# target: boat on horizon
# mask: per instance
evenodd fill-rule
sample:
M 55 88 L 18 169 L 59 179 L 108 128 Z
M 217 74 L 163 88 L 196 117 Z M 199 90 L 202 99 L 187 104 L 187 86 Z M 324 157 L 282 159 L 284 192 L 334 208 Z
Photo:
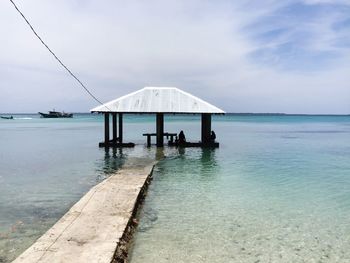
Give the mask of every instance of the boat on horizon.
M 41 116 L 43 118 L 72 118 L 73 116 L 73 114 L 71 113 L 65 113 L 64 111 L 62 112 L 58 112 L 54 110 L 53 111 L 49 111 L 49 113 L 46 113 L 38 112 Z
M 1 119 L 14 119 L 13 116 L 0 116 Z

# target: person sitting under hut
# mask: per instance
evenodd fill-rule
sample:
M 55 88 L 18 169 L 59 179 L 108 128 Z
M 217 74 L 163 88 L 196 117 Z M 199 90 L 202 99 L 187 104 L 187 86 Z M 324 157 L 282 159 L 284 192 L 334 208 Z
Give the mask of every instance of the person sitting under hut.
M 179 144 L 183 144 L 186 143 L 186 140 L 184 132 L 181 130 L 178 136 L 178 142 Z
M 210 138 L 211 142 L 215 142 L 216 136 L 215 132 L 213 131 L 211 131 L 211 135 Z

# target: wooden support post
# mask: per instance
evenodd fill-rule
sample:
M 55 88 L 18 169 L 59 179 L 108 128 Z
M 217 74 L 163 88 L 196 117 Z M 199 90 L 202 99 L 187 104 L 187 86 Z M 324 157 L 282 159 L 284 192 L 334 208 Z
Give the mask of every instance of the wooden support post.
M 164 114 L 162 113 L 157 113 L 156 119 L 156 123 L 157 143 L 157 147 L 163 147 L 164 137 L 163 139 L 164 127 Z
M 104 135 L 105 139 L 104 137 L 105 146 L 108 146 L 109 144 L 109 113 L 104 113 L 104 120 L 105 136 Z
M 201 126 L 202 124 L 201 131 L 201 140 L 203 144 L 208 144 L 212 141 L 210 140 L 211 134 L 211 114 L 206 113 L 202 113 L 201 118 Z
M 147 138 L 147 147 L 150 147 L 151 145 L 151 135 L 148 135 Z
M 113 142 L 114 144 L 117 143 L 117 113 L 112 113 L 112 118 L 113 134 Z
M 123 142 L 123 114 L 121 113 L 119 113 L 119 120 L 118 118 L 119 124 L 119 143 L 122 144 Z

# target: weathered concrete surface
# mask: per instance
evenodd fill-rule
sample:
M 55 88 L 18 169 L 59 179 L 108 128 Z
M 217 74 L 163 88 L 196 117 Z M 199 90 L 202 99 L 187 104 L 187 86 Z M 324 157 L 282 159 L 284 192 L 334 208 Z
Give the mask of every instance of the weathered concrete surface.
M 146 167 L 128 167 L 121 170 L 94 187 L 75 204 L 59 221 L 13 262 L 18 263 L 51 262 L 49 263 L 63 262 L 67 263 L 94 262 L 108 263 L 112 261 L 117 246 L 132 216 L 135 207 L 140 196 L 140 192 L 151 176 L 154 164 L 152 163 Z

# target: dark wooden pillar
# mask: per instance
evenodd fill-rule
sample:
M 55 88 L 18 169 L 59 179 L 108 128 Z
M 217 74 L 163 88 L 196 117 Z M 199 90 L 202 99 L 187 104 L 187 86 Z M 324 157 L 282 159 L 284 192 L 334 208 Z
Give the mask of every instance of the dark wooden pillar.
M 211 114 L 206 113 L 202 113 L 201 118 L 201 140 L 203 144 L 209 144 L 211 140 L 210 141 L 211 129 Z
M 119 143 L 123 143 L 123 114 L 121 113 L 119 113 L 119 119 L 118 117 L 119 123 Z
M 112 119 L 113 135 L 113 143 L 116 143 L 117 141 L 117 113 L 112 113 Z
M 105 131 L 104 138 L 105 146 L 108 146 L 109 144 L 109 113 L 107 112 L 105 113 L 104 114 L 104 124 L 105 128 L 104 126 Z
M 164 128 L 164 114 L 162 113 L 157 113 L 156 120 L 156 125 L 157 143 L 157 147 L 161 147 L 163 146 L 164 136 L 163 138 Z

